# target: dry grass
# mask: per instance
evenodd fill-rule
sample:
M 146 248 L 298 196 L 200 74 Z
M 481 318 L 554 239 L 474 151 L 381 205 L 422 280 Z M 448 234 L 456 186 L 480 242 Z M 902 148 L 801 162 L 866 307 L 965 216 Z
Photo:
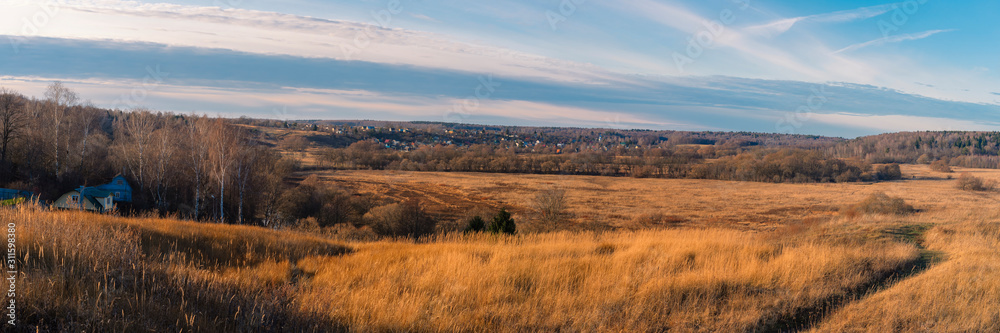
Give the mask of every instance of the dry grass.
M 300 301 L 307 312 L 326 314 L 359 331 L 399 330 L 404 331 L 660 331 L 664 330 L 725 331 L 771 330 L 805 324 L 797 316 L 881 279 L 918 257 L 914 245 L 882 241 L 831 244 L 812 237 L 772 239 L 737 231 L 712 229 L 708 230 L 669 230 L 596 234 L 590 233 L 560 233 L 513 237 L 469 237 L 449 236 L 430 244 L 384 242 L 361 245 L 355 255 L 300 261 L 303 271 L 314 276 Z
M 26 205 L 15 209 L 0 209 L 0 222 L 18 224 L 17 243 L 21 265 L 18 281 L 20 329 L 26 331 L 151 331 L 227 331 L 308 330 L 337 327 L 334 323 L 287 310 L 286 306 L 295 296 L 285 287 L 294 276 L 289 263 L 308 255 L 335 255 L 347 252 L 348 247 L 298 234 L 271 232 L 263 229 L 194 224 L 160 219 L 128 219 L 78 212 L 49 212 Z
M 874 184 L 793 185 L 571 177 L 558 178 L 485 175 L 474 185 L 474 175 L 417 174 L 390 184 L 398 189 L 386 194 L 405 196 L 420 192 L 434 198 L 472 196 L 477 203 L 506 203 L 560 179 L 572 217 L 609 218 L 625 230 L 603 232 L 571 231 L 513 236 L 447 234 L 425 242 L 385 241 L 342 244 L 304 234 L 246 227 L 191 223 L 160 219 L 130 219 L 84 213 L 42 211 L 32 208 L 0 209 L 0 223 L 17 222 L 22 262 L 20 312 L 23 328 L 62 331 L 632 331 L 783 331 L 807 329 L 822 331 L 997 331 L 1000 327 L 1000 281 L 993 276 L 1000 268 L 1000 214 L 980 211 L 999 202 L 996 192 L 964 192 L 923 166 L 905 166 L 904 174 L 929 176 L 916 180 Z M 853 204 L 878 191 L 903 199 L 921 212 L 907 215 L 867 214 L 840 217 L 837 208 Z M 374 172 L 327 175 L 327 179 L 378 192 L 383 187 Z M 961 169 L 985 180 L 1000 180 L 1000 171 Z M 628 231 L 656 221 L 669 229 Z M 451 181 L 448 187 L 433 191 L 438 181 Z M 719 183 L 732 185 L 731 190 L 718 190 Z
M 306 235 L 245 227 L 200 224 L 158 219 L 130 219 L 76 212 L 51 212 L 28 208 L 0 211 L 0 222 L 20 221 L 19 247 L 25 249 L 21 288 L 30 307 L 23 312 L 24 323 L 55 330 L 199 330 L 203 331 L 332 330 L 373 331 L 602 330 L 752 330 L 801 325 L 798 314 L 823 306 L 878 281 L 918 258 L 914 245 L 871 236 L 872 230 L 847 230 L 832 224 L 777 236 L 716 229 L 688 229 L 596 234 L 567 232 L 521 236 L 447 235 L 428 243 L 380 242 L 357 244 L 353 253 L 343 246 Z
M 839 216 L 841 207 L 858 203 L 874 192 L 880 192 L 905 199 L 907 203 L 923 210 L 946 209 L 937 196 L 915 194 L 953 192 L 952 183 L 900 181 L 870 185 L 854 184 L 781 184 L 679 179 L 643 179 L 581 176 L 378 171 L 335 171 L 316 173 L 322 181 L 363 193 L 368 193 L 400 202 L 418 198 L 431 213 L 446 221 L 456 221 L 465 217 L 467 211 L 486 206 L 495 210 L 507 207 L 519 221 L 532 221 L 518 228 L 526 231 L 575 230 L 640 230 L 655 226 L 645 222 L 657 220 L 648 217 L 659 215 L 669 216 L 672 221 L 659 226 L 707 226 L 751 230 L 769 230 L 815 218 L 829 218 Z M 553 186 L 565 191 L 564 218 L 554 227 L 534 218 L 537 210 L 534 199 Z M 943 174 L 930 171 L 926 166 L 902 166 L 905 175 L 927 175 L 943 179 Z
M 1000 223 L 996 222 L 1000 217 L 994 212 L 969 211 L 958 216 L 954 221 L 962 221 L 937 226 L 926 233 L 926 243 L 930 251 L 927 255 L 939 256 L 946 260 L 929 270 L 870 297 L 851 304 L 833 315 L 814 331 L 823 332 L 867 331 L 874 332 L 909 331 L 938 332 L 1000 332 L 1000 280 L 995 277 L 1000 270 Z

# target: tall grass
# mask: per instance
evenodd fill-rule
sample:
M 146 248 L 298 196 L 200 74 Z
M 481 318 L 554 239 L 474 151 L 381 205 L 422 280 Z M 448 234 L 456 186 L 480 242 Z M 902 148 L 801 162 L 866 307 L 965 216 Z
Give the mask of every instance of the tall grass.
M 18 222 L 23 265 L 21 277 L 23 330 L 94 331 L 541 331 L 741 331 L 790 329 L 806 325 L 812 314 L 879 281 L 919 258 L 915 245 L 887 238 L 882 224 L 872 223 L 869 228 L 847 228 L 848 222 L 819 223 L 812 227 L 766 234 L 717 229 L 685 229 L 607 233 L 567 232 L 516 236 L 445 234 L 426 242 L 386 241 L 343 245 L 304 234 L 245 227 L 182 222 L 163 219 L 131 219 L 77 212 L 53 212 L 26 207 L 0 210 L 0 223 Z
M 977 210 L 958 214 L 953 218 L 960 223 L 950 223 L 934 227 L 925 234 L 929 253 L 947 259 L 924 273 L 904 281 L 890 289 L 849 305 L 833 315 L 814 331 L 821 332 L 871 331 L 876 332 L 902 331 L 945 332 L 1000 332 L 1000 281 L 996 276 L 1000 269 L 1000 221 L 1000 215 Z
M 335 323 L 288 310 L 286 305 L 294 300 L 294 293 L 281 285 L 290 279 L 289 260 L 309 254 L 337 254 L 347 252 L 346 247 L 322 241 L 291 233 L 276 233 L 261 229 L 196 224 L 156 219 L 134 220 L 80 212 L 49 212 L 28 205 L 13 209 L 0 209 L 0 222 L 18 224 L 17 246 L 22 269 L 18 280 L 20 312 L 18 329 L 25 331 L 173 331 L 267 331 L 283 329 L 299 331 L 320 330 L 339 326 Z
M 721 331 L 775 330 L 801 324 L 795 317 L 883 277 L 918 256 L 913 245 L 879 240 L 865 243 L 827 244 L 815 237 L 769 239 L 742 232 L 726 230 L 665 230 L 598 234 L 590 233 L 560 233 L 511 237 L 482 235 L 469 237 L 455 235 L 427 244 L 384 242 L 363 245 L 351 256 L 306 259 L 299 266 L 314 278 L 298 300 L 305 311 L 324 314 L 359 331 L 384 330 L 417 331 L 558 331 L 650 331 L 673 330 Z

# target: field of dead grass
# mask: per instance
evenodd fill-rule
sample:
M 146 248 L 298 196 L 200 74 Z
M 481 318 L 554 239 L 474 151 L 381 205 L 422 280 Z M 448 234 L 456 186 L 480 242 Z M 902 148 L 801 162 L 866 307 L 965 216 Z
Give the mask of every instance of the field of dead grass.
M 330 184 L 363 193 L 371 193 L 398 201 L 417 199 L 430 211 L 444 220 L 459 220 L 478 207 L 510 209 L 520 221 L 536 220 L 532 204 L 536 194 L 552 187 L 566 190 L 566 217 L 558 226 L 531 222 L 523 226 L 530 231 L 626 229 L 633 230 L 661 227 L 702 226 L 733 228 L 743 230 L 769 230 L 814 219 L 827 219 L 838 216 L 842 207 L 854 204 L 873 193 L 881 191 L 891 196 L 900 197 L 923 211 L 941 210 L 951 206 L 953 201 L 977 196 L 954 189 L 954 180 L 947 179 L 948 174 L 934 172 L 925 166 L 903 166 L 904 174 L 920 179 L 873 184 L 780 184 L 703 180 L 669 179 L 644 179 L 585 176 L 380 171 L 321 171 L 298 174 L 299 179 L 314 174 Z M 958 170 L 987 178 L 1000 176 L 991 170 Z
M 513 207 L 527 217 L 530 213 L 526 200 L 542 185 L 566 188 L 572 219 L 564 231 L 507 236 L 444 234 L 418 243 L 403 241 L 341 243 L 301 233 L 160 219 L 132 219 L 76 212 L 46 211 L 28 206 L 0 210 L 0 223 L 18 223 L 20 312 L 23 330 L 156 331 L 664 331 L 995 331 L 1000 320 L 1000 281 L 997 277 L 1000 215 L 985 209 L 997 206 L 997 193 L 958 191 L 953 180 L 919 166 L 907 166 L 903 172 L 914 179 L 887 183 L 800 185 L 611 178 L 418 173 L 410 175 L 339 171 L 322 177 L 338 185 L 393 196 L 420 195 L 446 209 L 461 209 L 465 197 L 474 203 Z M 876 192 L 902 198 L 918 212 L 904 215 L 841 214 L 841 210 Z M 681 217 L 685 222 L 644 230 L 635 217 L 651 210 Z M 606 219 L 619 230 L 581 231 L 589 219 Z M 1000 179 L 997 170 L 962 170 L 986 179 Z

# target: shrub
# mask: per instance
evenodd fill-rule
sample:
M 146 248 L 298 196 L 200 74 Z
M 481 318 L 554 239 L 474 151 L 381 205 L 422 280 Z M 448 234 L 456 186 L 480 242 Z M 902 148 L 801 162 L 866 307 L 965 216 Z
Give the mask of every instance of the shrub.
M 554 188 L 550 188 L 538 193 L 535 197 L 533 203 L 534 208 L 538 211 L 544 221 L 554 221 L 559 219 L 564 212 L 566 204 L 565 194 L 565 190 Z
M 474 216 L 468 220 L 467 225 L 464 230 L 466 232 L 481 232 L 485 230 L 486 224 L 485 220 L 480 216 Z
M 943 160 L 938 160 L 930 164 L 930 169 L 934 171 L 942 172 L 947 173 L 952 173 L 953 171 L 951 168 L 948 163 Z
M 891 197 L 882 192 L 876 192 L 860 202 L 847 208 L 846 213 L 852 216 L 860 214 L 875 214 L 904 215 L 915 212 L 914 207 L 908 204 L 901 198 Z
M 640 227 L 663 226 L 674 226 L 688 221 L 685 218 L 673 215 L 668 215 L 661 212 L 656 212 L 654 213 L 648 213 L 640 215 L 634 218 L 633 222 Z
M 437 222 L 426 213 L 417 202 L 412 201 L 405 203 L 399 203 L 376 207 L 372 209 L 364 216 L 364 220 L 368 222 L 373 230 L 378 234 L 384 236 L 417 238 L 431 234 L 435 231 Z
M 996 181 L 985 180 L 981 178 L 973 176 L 967 173 L 962 173 L 958 180 L 956 187 L 959 189 L 967 191 L 992 191 L 997 187 Z
M 902 175 L 900 167 L 898 164 L 888 164 L 886 165 L 882 165 L 877 167 L 875 171 L 875 175 L 877 179 L 881 181 L 892 180 L 897 180 L 902 179 Z
M 486 227 L 488 232 L 495 233 L 516 234 L 516 225 L 510 213 L 505 209 L 501 209 L 493 219 L 493 221 Z

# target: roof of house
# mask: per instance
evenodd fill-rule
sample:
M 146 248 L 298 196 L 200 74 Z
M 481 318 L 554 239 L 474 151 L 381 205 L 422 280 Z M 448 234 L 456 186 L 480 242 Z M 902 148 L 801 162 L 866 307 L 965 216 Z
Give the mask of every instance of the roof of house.
M 100 198 L 105 198 L 113 196 L 113 192 L 104 190 L 96 187 L 82 187 L 75 190 L 85 196 L 89 197 Z
M 26 191 L 13 190 L 13 189 L 0 188 L 0 200 L 6 200 L 20 198 L 31 198 L 34 194 L 34 193 Z
M 125 177 L 120 174 L 116 176 L 108 183 L 95 186 L 95 187 L 106 190 L 109 190 L 113 192 L 118 191 L 131 191 L 131 186 Z M 122 181 L 121 185 L 115 183 L 117 179 Z

